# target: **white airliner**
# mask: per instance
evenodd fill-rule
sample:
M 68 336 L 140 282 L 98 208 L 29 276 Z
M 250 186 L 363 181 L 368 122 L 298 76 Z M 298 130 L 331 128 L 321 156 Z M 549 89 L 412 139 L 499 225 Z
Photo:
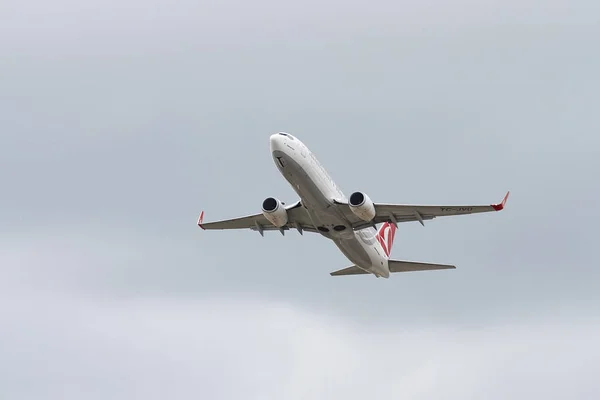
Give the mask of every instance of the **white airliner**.
M 301 235 L 304 231 L 318 233 L 331 240 L 353 264 L 347 268 L 332 272 L 331 276 L 365 274 L 388 278 L 392 272 L 455 269 L 454 265 L 424 263 L 389 259 L 398 222 L 417 221 L 424 226 L 424 221 L 438 217 L 498 211 L 503 209 L 510 192 L 507 192 L 501 203 L 489 205 L 435 206 L 374 203 L 364 192 L 353 192 L 348 199 L 334 182 L 314 155 L 300 140 L 285 132 L 280 132 L 270 136 L 270 148 L 275 164 L 301 199 L 290 206 L 273 197 L 266 198 L 262 204 L 262 213 L 207 223 L 203 221 L 204 211 L 201 212 L 197 224 L 203 229 L 253 229 L 264 235 L 264 231 L 279 230 L 283 236 L 285 231 L 295 227 Z

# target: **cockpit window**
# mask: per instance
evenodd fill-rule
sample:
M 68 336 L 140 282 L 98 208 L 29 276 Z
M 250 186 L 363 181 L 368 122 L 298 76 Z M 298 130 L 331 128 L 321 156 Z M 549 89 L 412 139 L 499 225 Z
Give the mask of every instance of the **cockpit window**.
M 282 135 L 287 137 L 291 139 L 292 140 L 294 140 L 294 137 L 291 135 L 287 133 L 283 132 L 279 132 L 279 135 Z

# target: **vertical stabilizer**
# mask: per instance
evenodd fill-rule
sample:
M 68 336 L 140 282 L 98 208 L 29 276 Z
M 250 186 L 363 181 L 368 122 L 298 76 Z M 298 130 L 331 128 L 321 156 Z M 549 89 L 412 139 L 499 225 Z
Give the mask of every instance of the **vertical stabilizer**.
M 393 223 L 385 222 L 379 229 L 376 236 L 378 241 L 380 242 L 387 257 L 389 258 L 390 256 L 393 245 L 395 234 L 397 228 Z

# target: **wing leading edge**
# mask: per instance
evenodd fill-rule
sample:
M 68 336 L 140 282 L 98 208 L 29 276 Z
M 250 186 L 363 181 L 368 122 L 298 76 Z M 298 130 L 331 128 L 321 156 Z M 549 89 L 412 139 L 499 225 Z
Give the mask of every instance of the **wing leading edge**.
M 348 203 L 339 201 L 333 201 L 340 208 L 355 230 L 362 229 L 384 222 L 396 223 L 417 221 L 424 226 L 424 221 L 444 216 L 451 216 L 500 211 L 504 208 L 510 192 L 507 192 L 502 201 L 498 204 L 482 205 L 451 205 L 445 206 L 374 203 L 376 214 L 373 220 L 369 222 L 365 222 L 353 214 Z M 305 231 L 310 232 L 317 232 L 309 216 L 299 200 L 295 203 L 287 207 L 289 222 L 281 228 L 275 226 L 260 213 L 234 218 L 204 223 L 204 211 L 202 211 L 196 225 L 205 230 L 251 229 L 259 232 L 277 230 L 283 234 L 285 230 L 296 229 L 301 233 Z
M 209 222 L 205 223 L 203 220 L 204 216 L 204 211 L 202 211 L 197 221 L 197 225 L 204 230 L 220 230 L 243 229 L 249 229 L 260 232 L 276 230 L 283 234 L 285 230 L 295 228 L 301 233 L 305 231 L 310 232 L 317 232 L 312 223 L 307 213 L 301 203 L 299 201 L 286 207 L 288 214 L 288 223 L 284 226 L 280 228 L 275 226 L 260 213 L 235 218 Z
M 346 202 L 335 201 L 336 204 L 342 208 L 345 215 L 352 223 L 354 229 L 362 229 L 376 224 L 385 222 L 396 223 L 417 221 L 423 225 L 425 220 L 430 220 L 438 217 L 451 216 L 500 211 L 504 208 L 510 192 L 509 190 L 500 203 L 487 205 L 449 205 L 445 206 L 423 205 L 414 205 L 374 203 L 376 214 L 373 221 L 367 222 L 360 219 L 353 214 L 348 203 Z

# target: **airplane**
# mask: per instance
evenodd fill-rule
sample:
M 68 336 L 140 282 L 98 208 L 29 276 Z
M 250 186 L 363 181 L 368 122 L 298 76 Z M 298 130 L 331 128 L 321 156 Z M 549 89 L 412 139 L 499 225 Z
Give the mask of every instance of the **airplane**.
M 262 212 L 241 217 L 211 222 L 204 222 L 204 210 L 200 214 L 196 225 L 205 230 L 248 229 L 259 232 L 263 237 L 265 231 L 279 231 L 283 235 L 292 228 L 296 229 L 301 235 L 305 232 L 317 233 L 331 240 L 353 265 L 330 273 L 331 276 L 341 276 L 371 274 L 378 278 L 390 278 L 390 273 L 416 271 L 456 269 L 454 265 L 395 260 L 390 258 L 398 223 L 415 221 L 424 226 L 424 221 L 439 217 L 501 211 L 504 207 L 510 192 L 508 191 L 500 203 L 488 205 L 419 205 L 374 203 L 365 192 L 355 191 L 347 198 L 309 148 L 296 137 L 286 132 L 278 132 L 270 136 L 270 149 L 274 164 L 300 198 L 289 206 L 274 197 L 267 197 L 262 204 Z M 378 229 L 376 224 L 382 224 Z

